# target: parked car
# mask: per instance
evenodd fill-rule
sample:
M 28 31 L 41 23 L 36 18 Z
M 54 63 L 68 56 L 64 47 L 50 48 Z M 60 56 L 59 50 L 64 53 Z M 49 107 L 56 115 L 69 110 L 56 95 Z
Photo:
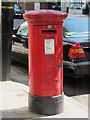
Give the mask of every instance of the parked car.
M 20 8 L 22 7 L 18 6 L 20 5 L 14 4 L 14 17 L 16 18 L 17 17 L 21 17 L 22 18 L 23 17 L 23 13 L 25 13 L 25 11 Z
M 90 67 L 90 31 L 88 31 L 88 17 L 74 16 L 70 16 L 64 21 L 63 28 L 63 69 L 65 77 L 67 74 L 68 76 L 77 78 L 78 77 L 90 76 L 88 72 L 88 71 Z M 14 32 L 13 39 L 12 37 L 13 41 L 12 58 L 14 57 L 15 58 L 21 62 L 21 61 L 25 60 L 24 62 L 28 63 L 26 62 L 29 61 L 25 59 L 28 58 L 28 26 L 27 21 L 24 21 Z M 20 60 L 20 55 L 22 54 L 22 57 Z M 18 52 L 17 47 L 18 45 L 19 52 Z M 22 53 L 22 49 L 24 52 Z M 16 45 L 16 50 L 15 48 Z M 26 55 L 27 57 L 25 58 Z M 16 54 L 18 53 L 18 55 Z
M 12 56 L 12 61 L 16 61 L 21 62 L 27 65 L 28 65 L 28 26 L 27 21 L 23 21 L 16 29 L 14 27 L 12 38 L 12 53 L 11 58 Z

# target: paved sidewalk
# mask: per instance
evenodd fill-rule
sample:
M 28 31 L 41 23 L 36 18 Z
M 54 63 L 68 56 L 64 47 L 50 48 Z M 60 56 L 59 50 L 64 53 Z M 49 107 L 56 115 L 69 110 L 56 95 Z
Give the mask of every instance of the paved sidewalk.
M 82 10 L 80 9 L 81 10 L 77 9 L 70 9 L 70 14 L 77 15 L 82 15 Z
M 64 96 L 64 112 L 60 114 L 49 116 L 44 116 L 32 113 L 29 111 L 28 110 L 28 93 L 29 89 L 28 86 L 21 83 L 10 81 L 6 81 L 4 82 L 0 82 L 0 114 L 2 111 L 2 114 L 1 114 L 3 118 L 27 118 L 33 120 L 31 119 L 37 120 L 38 117 L 38 120 L 39 120 L 43 118 L 88 118 L 88 106 L 86 106 L 66 96 Z

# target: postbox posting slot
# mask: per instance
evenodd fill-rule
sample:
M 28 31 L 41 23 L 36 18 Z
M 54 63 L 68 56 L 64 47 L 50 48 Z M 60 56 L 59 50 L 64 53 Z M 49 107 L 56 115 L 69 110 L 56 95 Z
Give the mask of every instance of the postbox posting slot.
M 52 33 L 56 34 L 58 32 L 55 30 L 42 30 L 42 34 L 47 33 L 45 34 Z

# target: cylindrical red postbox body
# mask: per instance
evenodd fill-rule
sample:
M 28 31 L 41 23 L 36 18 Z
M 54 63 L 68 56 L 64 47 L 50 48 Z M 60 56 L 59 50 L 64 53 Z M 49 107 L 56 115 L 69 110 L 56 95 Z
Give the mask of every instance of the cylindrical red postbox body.
M 28 20 L 28 27 L 29 33 L 28 31 L 29 45 L 29 107 L 31 111 L 41 114 L 46 114 L 48 115 L 55 114 L 59 113 L 63 111 L 63 32 L 62 34 L 63 28 L 63 21 L 67 16 L 67 14 L 59 11 L 49 10 L 39 10 L 37 11 L 33 11 L 24 14 L 24 18 Z

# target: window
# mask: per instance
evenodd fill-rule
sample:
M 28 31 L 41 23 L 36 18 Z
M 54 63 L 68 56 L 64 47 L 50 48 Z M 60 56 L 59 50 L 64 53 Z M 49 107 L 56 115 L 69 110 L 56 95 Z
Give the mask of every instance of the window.
M 63 35 L 66 37 L 73 37 L 86 36 L 90 35 L 90 33 L 88 29 L 88 21 L 89 19 L 88 18 L 76 17 L 74 18 L 68 18 L 64 21 L 63 28 Z
M 17 32 L 17 35 L 24 36 L 28 36 L 28 25 L 27 21 L 26 21 L 22 23 L 19 28 Z

